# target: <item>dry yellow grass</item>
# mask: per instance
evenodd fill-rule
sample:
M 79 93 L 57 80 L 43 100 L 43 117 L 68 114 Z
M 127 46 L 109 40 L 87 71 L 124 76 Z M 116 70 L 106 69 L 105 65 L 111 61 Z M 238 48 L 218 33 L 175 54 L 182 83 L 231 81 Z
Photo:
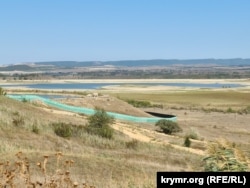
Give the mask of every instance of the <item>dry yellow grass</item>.
M 178 123 L 182 128 L 185 135 L 190 129 L 194 129 L 199 133 L 200 139 L 207 141 L 213 141 L 219 138 L 225 138 L 239 146 L 250 158 L 250 141 L 249 137 L 250 133 L 250 128 L 249 126 L 250 118 L 249 114 L 244 113 L 240 114 L 244 109 L 250 109 L 250 90 L 221 89 L 219 90 L 203 90 L 181 91 L 172 92 L 172 91 L 151 92 L 147 91 L 143 93 L 134 92 L 129 95 L 126 93 L 117 91 L 112 93 L 113 95 L 121 98 L 122 99 L 129 99 L 149 101 L 149 102 L 163 105 L 163 109 L 150 108 L 144 109 L 150 111 L 155 111 L 161 113 L 176 115 Z
M 178 91 L 173 92 L 166 91 L 150 92 L 144 92 L 140 93 L 134 92 L 135 93 L 130 92 L 130 94 L 125 93 L 117 91 L 116 93 L 110 93 L 113 95 L 118 97 L 122 99 L 128 99 L 141 100 L 150 101 L 153 103 L 159 103 L 164 105 L 168 107 L 185 108 L 187 109 L 192 108 L 205 108 L 209 109 L 214 108 L 225 110 L 229 107 L 235 108 L 237 109 L 246 107 L 250 105 L 249 100 L 250 102 L 250 91 L 246 91 L 224 90 L 204 90 Z
M 19 187 L 26 188 L 38 187 L 45 188 L 90 188 L 90 187 L 94 188 L 96 186 L 88 185 L 87 183 L 74 181 L 71 176 L 71 168 L 75 162 L 72 160 L 66 160 L 62 161 L 63 155 L 61 152 L 57 152 L 54 156 L 44 155 L 43 157 L 43 161 L 39 162 L 35 164 L 30 161 L 21 150 L 19 152 L 15 154 L 17 160 L 11 161 L 7 160 L 7 161 L 0 162 L 0 187 L 8 187 L 15 188 Z M 47 171 L 47 164 L 50 158 L 56 160 L 56 167 L 52 173 Z M 40 176 L 38 181 L 34 175 L 38 171 L 40 171 Z M 37 168 L 37 170 L 34 169 Z
M 84 132 L 77 136 L 67 139 L 62 138 L 55 135 L 50 125 L 53 122 L 63 122 L 70 123 L 74 125 L 84 125 L 86 122 L 85 117 L 70 113 L 62 112 L 47 108 L 43 106 L 36 105 L 14 101 L 0 96 L 0 159 L 3 161 L 15 161 L 14 154 L 21 150 L 28 156 L 30 163 L 35 164 L 39 160 L 43 165 L 44 155 L 48 155 L 47 168 L 47 173 L 53 174 L 55 169 L 59 167 L 56 157 L 49 157 L 60 151 L 63 153 L 65 158 L 75 161 L 70 174 L 73 180 L 79 182 L 85 182 L 89 185 L 93 185 L 104 188 L 109 187 L 119 188 L 136 187 L 140 188 L 145 187 L 155 187 L 156 171 L 203 171 L 202 162 L 202 156 L 183 150 L 183 138 L 192 128 L 199 133 L 199 139 L 203 139 L 205 142 L 192 140 L 191 148 L 204 151 L 205 147 L 207 141 L 212 141 L 222 136 L 241 148 L 248 157 L 250 156 L 249 123 L 250 119 L 250 115 L 235 115 L 234 113 L 208 112 L 203 111 L 202 108 L 216 108 L 224 110 L 230 107 L 237 109 L 243 108 L 249 105 L 250 98 L 249 91 L 235 91 L 231 90 L 215 91 L 201 91 L 161 92 L 139 92 L 127 94 L 128 93 L 117 93 L 113 92 L 114 96 L 129 99 L 144 100 L 159 104 L 164 104 L 164 109 L 149 109 L 165 113 L 177 115 L 178 124 L 183 128 L 184 132 L 174 136 L 168 136 L 155 132 L 155 126 L 146 124 L 121 123 L 125 126 L 120 128 L 119 123 L 115 125 L 116 130 L 115 135 L 113 140 L 109 140 L 88 134 Z M 44 176 L 39 168 L 35 165 L 33 177 L 35 181 L 42 181 Z M 23 125 L 17 126 L 13 125 L 13 117 L 22 117 L 24 121 Z M 32 133 L 32 124 L 36 124 L 40 130 L 39 134 Z M 139 136 L 143 136 L 147 142 L 134 142 L 131 136 L 135 139 L 139 140 Z M 177 146 L 178 148 L 171 147 L 172 144 Z M 126 136 L 123 132 L 128 133 Z
M 54 173 L 58 163 L 54 154 L 61 151 L 66 159 L 74 160 L 74 164 L 71 168 L 70 174 L 72 179 L 77 182 L 85 182 L 89 185 L 106 188 L 110 187 L 119 188 L 136 187 L 140 188 L 145 187 L 155 187 L 156 171 L 200 171 L 203 169 L 197 161 L 201 161 L 201 156 L 188 152 L 179 150 L 171 147 L 158 144 L 138 142 L 136 147 L 130 147 L 128 143 L 133 139 L 116 130 L 113 140 L 106 139 L 91 135 L 84 132 L 69 139 L 62 138 L 55 135 L 49 123 L 56 122 L 64 122 L 71 123 L 75 125 L 84 125 L 86 122 L 85 117 L 71 114 L 67 114 L 61 115 L 50 111 L 46 111 L 39 107 L 32 104 L 15 101 L 4 97 L 0 97 L 0 155 L 0 161 L 5 161 L 15 162 L 17 158 L 13 155 L 21 150 L 28 158 L 31 165 L 32 163 L 32 184 L 37 181 L 42 182 L 44 177 L 43 171 L 35 164 L 40 161 L 41 167 L 44 165 L 44 155 L 49 156 L 46 162 L 46 174 L 50 175 Z M 13 125 L 13 116 L 23 117 L 24 122 L 19 126 Z M 35 123 L 39 129 L 39 134 L 32 132 L 32 127 Z

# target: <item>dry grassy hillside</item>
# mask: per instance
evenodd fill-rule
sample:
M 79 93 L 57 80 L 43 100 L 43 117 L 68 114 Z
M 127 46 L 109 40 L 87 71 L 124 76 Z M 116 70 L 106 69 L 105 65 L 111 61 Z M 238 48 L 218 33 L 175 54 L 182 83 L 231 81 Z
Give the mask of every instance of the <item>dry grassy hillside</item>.
M 85 107 L 94 109 L 96 107 L 104 109 L 107 111 L 113 112 L 130 115 L 137 116 L 146 117 L 150 117 L 150 115 L 139 109 L 134 107 L 123 101 L 119 99 L 109 95 L 104 95 L 98 94 L 100 95 L 96 97 L 90 96 L 83 96 L 80 98 L 72 98 L 62 99 L 61 102 L 63 102 L 63 103 L 75 106 Z
M 68 168 L 72 180 L 77 182 L 104 188 L 113 187 L 142 187 L 155 187 L 156 175 L 156 171 L 198 171 L 203 170 L 201 161 L 202 156 L 183 150 L 168 145 L 137 141 L 126 135 L 122 131 L 119 126 L 121 122 L 116 122 L 116 131 L 113 139 L 107 139 L 92 135 L 78 129 L 71 138 L 63 138 L 56 135 L 52 124 L 62 122 L 67 123 L 71 123 L 74 128 L 78 128 L 86 125 L 86 117 L 71 113 L 63 113 L 54 109 L 46 109 L 38 104 L 32 104 L 28 102 L 19 102 L 0 95 L 0 160 L 6 164 L 6 161 L 14 165 L 19 159 L 14 155 L 22 150 L 22 155 L 26 156 L 30 167 L 30 177 L 32 182 L 40 181 L 44 181 L 44 175 L 36 162 L 42 162 L 48 155 L 47 168 L 47 178 L 54 174 L 56 169 L 65 168 L 61 165 L 67 160 L 74 160 L 73 166 Z M 57 159 L 55 154 L 61 151 L 63 155 L 60 164 L 57 165 Z M 126 123 L 126 126 L 132 127 L 135 126 L 134 131 L 130 128 L 131 134 L 135 134 L 138 129 L 137 125 Z
M 249 90 L 239 90 L 235 91 L 234 89 L 208 90 L 198 90 L 167 92 L 150 92 L 138 93 L 134 92 L 129 95 L 126 93 L 118 92 L 113 94 L 125 100 L 128 99 L 148 101 L 162 105 L 163 109 L 144 109 L 150 111 L 154 110 L 161 113 L 173 114 L 177 116 L 178 123 L 184 130 L 186 132 L 193 130 L 202 138 L 206 141 L 214 141 L 219 138 L 224 138 L 234 143 L 239 147 L 250 157 L 250 136 L 250 129 L 249 125 L 250 119 L 250 94 Z

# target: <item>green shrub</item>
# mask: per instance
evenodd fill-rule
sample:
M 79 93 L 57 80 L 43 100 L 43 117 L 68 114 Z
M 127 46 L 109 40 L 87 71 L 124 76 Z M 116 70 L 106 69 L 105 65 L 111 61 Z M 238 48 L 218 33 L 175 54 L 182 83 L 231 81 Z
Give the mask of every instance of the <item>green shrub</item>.
M 151 103 L 147 101 L 141 101 L 131 100 L 127 100 L 127 104 L 128 103 L 135 107 L 140 108 L 152 107 Z
M 110 126 L 113 122 L 114 124 L 114 118 L 108 115 L 104 109 L 96 109 L 96 110 L 95 114 L 89 117 L 88 120 L 88 124 L 86 128 L 87 132 L 91 134 L 94 134 L 98 135 L 102 137 L 111 139 L 113 137 L 113 133 L 114 131 Z
M 219 142 L 212 144 L 209 145 L 208 150 L 208 156 L 207 156 L 203 159 L 204 163 L 204 171 L 211 171 L 215 172 L 220 171 L 237 171 L 235 172 L 244 171 L 249 171 L 248 167 L 247 158 L 240 150 L 236 149 L 234 145 L 224 141 L 219 141 Z
M 191 145 L 191 141 L 189 137 L 187 135 L 184 140 L 184 146 L 186 147 L 190 147 Z
M 181 132 L 182 130 L 176 122 L 171 121 L 163 119 L 158 121 L 157 121 L 155 125 L 156 126 L 160 127 L 162 131 L 166 134 L 170 134 L 178 132 Z
M 23 103 L 27 103 L 29 101 L 25 98 L 23 98 L 22 101 Z
M 0 88 L 0 97 L 2 95 L 3 96 L 7 95 L 6 94 L 5 90 L 1 87 Z
M 71 124 L 61 123 L 54 123 L 51 125 L 55 128 L 54 129 L 55 134 L 61 137 L 66 138 L 70 138 L 72 135 L 72 129 Z
M 231 108 L 230 106 L 226 111 L 226 113 L 235 113 L 236 111 Z
M 72 136 L 77 137 L 81 137 L 85 134 L 83 133 L 86 133 L 86 127 L 81 125 L 73 125 L 71 126 L 72 130 Z
M 40 130 L 37 125 L 38 124 L 33 124 L 32 127 L 32 132 L 36 134 L 39 134 Z
M 106 138 L 110 139 L 113 138 L 113 134 L 114 130 L 110 127 L 109 126 L 105 126 L 101 127 L 102 128 L 88 126 L 86 129 L 89 134 L 93 134 Z

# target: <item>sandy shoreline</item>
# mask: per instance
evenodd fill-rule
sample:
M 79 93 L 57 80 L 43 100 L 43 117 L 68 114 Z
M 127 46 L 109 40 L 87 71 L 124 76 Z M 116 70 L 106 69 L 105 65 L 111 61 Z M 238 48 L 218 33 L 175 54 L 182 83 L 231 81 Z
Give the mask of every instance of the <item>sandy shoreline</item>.
M 21 80 L 16 81 L 12 80 L 12 81 L 5 80 L 1 80 L 0 83 L 2 85 L 15 84 L 19 84 L 46 83 L 226 83 L 237 83 L 245 85 L 249 85 L 250 83 L 250 79 L 68 79 L 70 80 L 65 79 L 61 80 L 55 80 L 57 79 L 53 80 Z
M 170 92 L 175 91 L 181 91 L 202 89 L 198 87 L 186 86 L 171 86 L 155 85 L 149 86 L 141 85 L 133 85 L 133 83 L 154 83 L 158 84 L 163 83 L 169 83 L 174 84 L 172 83 L 205 84 L 240 84 L 244 87 L 234 87 L 226 89 L 239 90 L 250 90 L 250 79 L 103 79 L 73 79 L 69 80 L 63 79 L 65 80 L 30 80 L 14 81 L 10 81 L 4 80 L 0 81 L 0 87 L 2 86 L 9 90 L 15 89 L 16 90 L 34 90 L 34 88 L 29 88 L 22 85 L 29 84 L 63 84 L 76 83 L 74 84 L 81 83 L 105 83 L 103 84 L 113 83 L 111 84 L 117 83 L 117 85 L 110 85 L 97 89 L 39 89 L 37 90 L 66 91 L 64 90 L 71 91 L 86 91 L 84 90 L 91 91 L 104 91 L 108 92 L 119 91 L 123 92 L 134 91 L 142 92 L 143 91 L 153 92 L 160 91 L 166 91 Z M 211 90 L 220 90 L 226 88 L 205 88 Z M 15 86 L 7 87 L 6 85 L 17 85 Z M 120 84 L 128 84 L 126 85 L 118 85 Z

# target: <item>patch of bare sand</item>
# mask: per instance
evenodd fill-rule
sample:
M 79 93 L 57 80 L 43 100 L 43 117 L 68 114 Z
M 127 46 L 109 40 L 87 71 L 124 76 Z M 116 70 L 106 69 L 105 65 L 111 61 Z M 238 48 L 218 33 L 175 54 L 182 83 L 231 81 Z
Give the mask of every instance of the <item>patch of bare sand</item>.
M 0 83 L 6 84 L 11 83 L 59 83 L 235 83 L 248 84 L 250 83 L 250 79 L 61 79 L 59 80 L 55 79 L 53 80 L 29 80 L 15 81 L 11 81 L 1 80 Z
M 125 134 L 134 139 L 138 140 L 142 142 L 151 142 L 151 143 L 167 145 L 179 150 L 188 152 L 193 153 L 199 155 L 205 155 L 205 153 L 204 151 L 199 149 L 189 148 L 175 144 L 170 143 L 170 141 L 168 140 L 175 139 L 176 139 L 176 136 L 167 135 L 159 133 L 158 133 L 155 131 L 145 129 L 137 127 L 135 129 L 135 127 L 128 124 L 120 123 L 115 123 L 117 124 L 113 124 L 112 126 L 114 129 L 124 133 Z
M 110 83 L 115 84 L 113 83 L 122 84 L 129 84 L 133 85 L 135 83 L 167 83 L 192 83 L 207 84 L 211 83 L 230 84 L 240 84 L 244 86 L 250 87 L 250 79 L 68 79 L 70 80 L 64 79 L 60 80 L 54 79 L 56 80 L 24 80 L 20 81 L 20 80 L 16 81 L 12 80 L 13 81 L 1 80 L 0 81 L 1 85 L 18 85 L 15 87 L 9 87 L 8 89 L 14 88 L 16 89 L 20 89 L 25 88 L 25 87 L 21 85 L 28 84 L 33 84 L 44 83 L 48 84 L 52 83 L 54 84 L 59 83 L 57 84 L 70 83 Z M 176 88 L 183 89 L 190 89 L 193 87 L 189 87 L 167 86 L 162 86 L 158 87 L 151 86 L 147 86 L 147 88 L 152 89 L 176 89 Z M 123 86 L 109 86 L 103 88 L 109 90 L 118 88 L 124 90 L 128 88 L 131 89 L 131 87 Z M 133 88 L 132 89 L 146 88 L 144 87 L 146 86 L 138 86 Z M 79 89 L 72 89 L 75 91 L 81 90 Z M 56 91 L 58 90 L 56 89 L 52 89 Z M 194 88 L 192 89 L 196 89 L 198 88 Z

